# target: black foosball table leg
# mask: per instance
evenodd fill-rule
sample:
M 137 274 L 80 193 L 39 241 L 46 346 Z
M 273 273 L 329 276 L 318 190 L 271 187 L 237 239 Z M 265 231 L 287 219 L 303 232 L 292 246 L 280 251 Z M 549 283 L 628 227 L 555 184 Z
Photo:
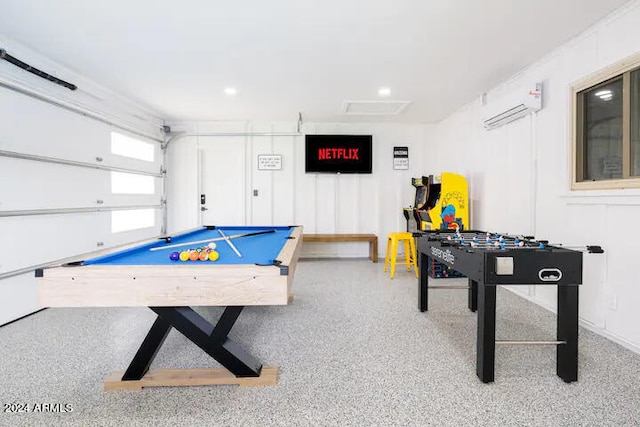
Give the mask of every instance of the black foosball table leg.
M 557 344 L 557 375 L 568 383 L 577 381 L 578 377 L 578 313 L 579 287 L 576 285 L 559 285 L 557 291 L 557 340 L 565 343 Z
M 477 340 L 477 367 L 476 365 L 477 376 L 485 383 L 489 383 L 494 381 L 495 362 L 495 330 L 496 308 L 496 286 L 485 285 L 481 282 L 477 284 L 478 292 Z
M 477 311 L 478 289 L 477 282 L 471 279 L 468 279 L 468 307 L 470 311 L 475 312 Z
M 419 264 L 420 272 L 418 280 L 418 300 L 419 310 L 423 312 L 428 310 L 428 281 L 429 273 L 428 275 L 429 257 L 420 251 L 419 256 Z

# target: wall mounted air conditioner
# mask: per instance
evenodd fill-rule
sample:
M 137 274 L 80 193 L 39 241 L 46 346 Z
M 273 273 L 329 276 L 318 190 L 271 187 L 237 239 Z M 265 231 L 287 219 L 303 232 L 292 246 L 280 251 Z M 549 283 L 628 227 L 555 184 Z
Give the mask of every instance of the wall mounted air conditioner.
M 532 112 L 538 112 L 542 107 L 542 83 L 535 83 L 535 84 L 513 91 L 494 102 L 490 102 L 485 108 L 487 112 L 483 122 L 486 130 L 491 130 L 521 118 Z

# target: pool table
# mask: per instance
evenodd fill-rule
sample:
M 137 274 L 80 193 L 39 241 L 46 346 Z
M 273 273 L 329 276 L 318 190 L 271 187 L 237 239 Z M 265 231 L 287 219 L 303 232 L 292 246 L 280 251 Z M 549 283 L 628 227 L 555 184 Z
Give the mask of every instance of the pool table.
M 80 259 L 63 265 L 36 270 L 40 305 L 44 307 L 97 307 L 148 306 L 158 316 L 127 370 L 105 381 L 105 389 L 138 389 L 144 386 L 163 385 L 222 384 L 235 383 L 243 385 L 271 385 L 275 379 L 263 379 L 251 384 L 243 379 L 262 377 L 262 365 L 227 337 L 244 306 L 261 305 L 286 305 L 290 301 L 292 280 L 302 244 L 302 226 L 206 226 L 190 231 L 157 238 L 100 253 L 87 259 Z M 198 370 L 181 376 L 173 370 L 153 374 L 147 370 L 172 327 L 175 328 L 226 368 L 225 373 Z M 219 258 L 215 261 L 183 261 L 170 259 L 170 253 L 205 246 L 210 241 L 215 241 Z M 226 306 L 223 314 L 214 326 L 193 310 L 193 306 Z M 274 376 L 273 368 L 269 368 L 269 376 Z

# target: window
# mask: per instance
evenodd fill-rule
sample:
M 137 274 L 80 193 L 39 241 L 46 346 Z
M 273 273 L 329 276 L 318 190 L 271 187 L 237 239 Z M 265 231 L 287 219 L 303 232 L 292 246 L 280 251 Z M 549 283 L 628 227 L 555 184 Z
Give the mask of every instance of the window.
M 573 157 L 574 163 L 572 189 L 607 189 L 640 188 L 640 55 L 604 70 L 596 76 L 574 86 L 573 91 L 574 100 L 573 121 L 574 136 L 573 141 Z
M 153 176 L 140 175 L 129 173 L 111 171 L 111 190 L 113 194 L 155 194 L 155 181 Z
M 154 162 L 154 144 L 152 143 L 139 140 L 126 135 L 115 132 L 111 132 L 111 152 L 114 154 L 137 159 L 150 162 Z
M 111 211 L 111 217 L 112 221 L 111 228 L 112 233 L 114 233 L 155 226 L 155 209 L 137 209 L 135 210 L 127 210 Z

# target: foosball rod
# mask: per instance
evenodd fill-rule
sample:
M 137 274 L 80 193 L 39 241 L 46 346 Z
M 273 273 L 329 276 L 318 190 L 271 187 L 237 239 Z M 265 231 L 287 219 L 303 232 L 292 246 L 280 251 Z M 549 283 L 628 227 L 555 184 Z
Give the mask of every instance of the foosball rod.
M 566 341 L 540 341 L 518 340 L 496 340 L 494 344 L 511 345 L 559 345 L 566 344 Z
M 550 243 L 545 245 L 559 247 L 585 252 L 592 253 L 604 253 L 604 251 L 601 246 L 595 245 L 572 246 L 562 245 L 564 244 L 558 243 Z

